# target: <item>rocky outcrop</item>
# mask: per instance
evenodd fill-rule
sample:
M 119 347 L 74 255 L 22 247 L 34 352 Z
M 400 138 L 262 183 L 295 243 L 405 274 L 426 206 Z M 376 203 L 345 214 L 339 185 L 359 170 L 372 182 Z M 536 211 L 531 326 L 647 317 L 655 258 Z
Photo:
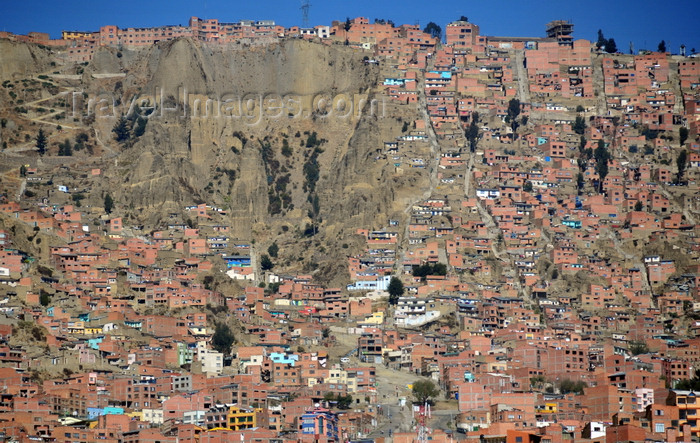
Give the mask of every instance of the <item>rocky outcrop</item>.
M 104 66 L 131 59 L 131 63 L 120 68 L 127 73 L 120 87 L 127 105 L 135 96 L 158 105 L 149 120 L 146 133 L 120 155 L 118 163 L 122 168 L 122 197 L 142 214 L 175 210 L 184 204 L 204 201 L 224 205 L 243 235 L 254 225 L 269 221 L 268 193 L 272 178 L 263 158 L 262 140 L 269 140 L 275 161 L 289 171 L 293 206 L 298 209 L 310 204 L 308 194 L 303 191 L 305 178 L 302 171 L 311 151 L 303 143 L 313 130 L 325 141 L 318 156 L 320 172 L 318 197 L 326 220 L 354 218 L 360 224 L 378 216 L 391 202 L 391 192 L 377 192 L 375 188 L 379 183 L 365 163 L 370 151 L 381 145 L 382 122 L 375 116 L 358 117 L 370 107 L 371 89 L 377 82 L 377 68 L 363 63 L 360 55 L 345 47 L 330 47 L 299 40 L 286 41 L 266 47 L 212 47 L 187 39 L 180 39 L 116 59 L 112 50 L 97 51 L 93 71 L 104 71 Z M 340 96 L 352 109 L 345 108 L 341 116 L 324 117 L 320 111 L 324 100 L 329 102 Z M 279 152 L 282 136 L 288 138 L 296 154 L 286 159 Z M 302 223 L 307 210 L 281 214 L 294 223 Z M 160 104 L 177 111 L 161 112 Z M 285 107 L 282 111 L 275 110 L 280 103 Z

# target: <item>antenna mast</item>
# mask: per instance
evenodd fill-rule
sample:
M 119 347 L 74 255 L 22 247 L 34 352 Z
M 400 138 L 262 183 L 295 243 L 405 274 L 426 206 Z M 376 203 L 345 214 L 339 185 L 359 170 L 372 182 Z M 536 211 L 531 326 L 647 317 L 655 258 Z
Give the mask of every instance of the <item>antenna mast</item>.
M 308 28 L 309 26 L 309 12 L 311 5 L 309 0 L 301 0 L 301 4 L 302 16 L 303 27 Z
M 429 439 L 428 435 L 430 431 L 426 424 L 426 417 L 430 419 L 430 406 L 427 400 L 421 408 L 420 406 L 419 416 L 417 443 L 427 443 Z

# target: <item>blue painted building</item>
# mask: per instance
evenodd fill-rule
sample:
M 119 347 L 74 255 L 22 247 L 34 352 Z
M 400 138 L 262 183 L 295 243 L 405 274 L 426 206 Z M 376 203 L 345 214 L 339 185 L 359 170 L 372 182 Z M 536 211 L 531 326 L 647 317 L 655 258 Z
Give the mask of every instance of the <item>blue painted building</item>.
M 300 433 L 303 441 L 308 440 L 310 436 L 316 441 L 339 441 L 338 428 L 338 416 L 329 410 L 324 408 L 315 408 L 302 415 L 300 422 Z
M 439 74 L 442 79 L 448 79 L 448 80 L 452 78 L 452 72 L 450 71 L 430 71 L 430 73 L 437 74 Z
M 89 348 L 96 350 L 99 350 L 99 345 L 104 339 L 104 337 L 99 337 L 95 338 L 91 338 L 87 340 Z
M 252 265 L 251 256 L 235 255 L 237 256 L 224 256 L 223 258 L 226 263 L 228 268 L 237 267 L 249 267 Z
M 90 408 L 90 406 L 87 410 L 87 415 L 89 420 L 93 420 L 100 416 L 107 415 L 124 415 L 124 409 L 119 407 Z
M 269 354 L 269 358 L 275 363 L 279 363 L 288 364 L 295 367 L 295 363 L 299 360 L 299 356 L 294 354 L 290 354 L 273 352 Z
M 565 226 L 575 229 L 580 229 L 582 225 L 581 221 L 577 220 L 565 219 L 566 220 L 562 220 L 562 224 Z

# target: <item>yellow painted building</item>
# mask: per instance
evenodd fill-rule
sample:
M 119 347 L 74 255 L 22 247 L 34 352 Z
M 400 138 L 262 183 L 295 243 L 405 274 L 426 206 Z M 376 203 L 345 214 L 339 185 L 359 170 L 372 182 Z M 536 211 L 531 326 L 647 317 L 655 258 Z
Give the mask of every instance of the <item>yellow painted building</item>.
M 207 412 L 206 417 L 207 426 L 209 430 L 220 429 L 226 429 L 236 431 L 254 428 L 257 426 L 256 413 L 255 409 L 238 407 L 236 404 L 219 404 L 214 406 Z
M 235 431 L 252 428 L 256 427 L 256 414 L 254 410 L 246 409 L 242 409 L 236 406 L 230 406 L 227 418 L 228 428 Z
M 380 312 L 375 312 L 371 315 L 366 317 L 362 323 L 364 324 L 373 325 L 380 325 L 384 323 L 384 312 L 382 311 L 378 311 Z
M 342 384 L 346 385 L 347 393 L 356 393 L 358 389 L 357 382 L 356 378 L 352 377 L 348 377 L 347 371 L 337 367 L 336 367 L 329 370 L 329 374 L 328 377 L 324 378 L 324 383 L 329 384 Z
M 557 403 L 546 403 L 542 405 L 536 407 L 536 412 L 541 413 L 557 413 L 558 411 L 558 407 Z
M 74 321 L 72 322 L 68 322 L 67 327 L 67 331 L 69 334 L 84 335 L 85 333 L 85 323 L 82 321 Z
M 689 424 L 690 426 L 690 434 L 695 437 L 700 437 L 700 400 L 698 399 L 698 395 L 695 391 L 677 390 L 671 390 L 667 399 L 667 405 L 676 406 L 679 411 L 678 425 Z M 679 432 L 679 436 L 684 437 L 683 432 Z
M 67 40 L 73 40 L 85 38 L 90 37 L 94 34 L 90 32 L 72 31 L 62 31 L 62 39 Z

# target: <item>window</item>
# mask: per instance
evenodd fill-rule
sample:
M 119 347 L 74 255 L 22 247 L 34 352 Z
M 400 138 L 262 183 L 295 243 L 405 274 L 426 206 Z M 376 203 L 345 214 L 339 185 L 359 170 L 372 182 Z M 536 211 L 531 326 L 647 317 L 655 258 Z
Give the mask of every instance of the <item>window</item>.
M 665 427 L 664 423 L 656 423 L 655 426 L 655 432 L 657 433 L 661 433 L 665 432 Z

